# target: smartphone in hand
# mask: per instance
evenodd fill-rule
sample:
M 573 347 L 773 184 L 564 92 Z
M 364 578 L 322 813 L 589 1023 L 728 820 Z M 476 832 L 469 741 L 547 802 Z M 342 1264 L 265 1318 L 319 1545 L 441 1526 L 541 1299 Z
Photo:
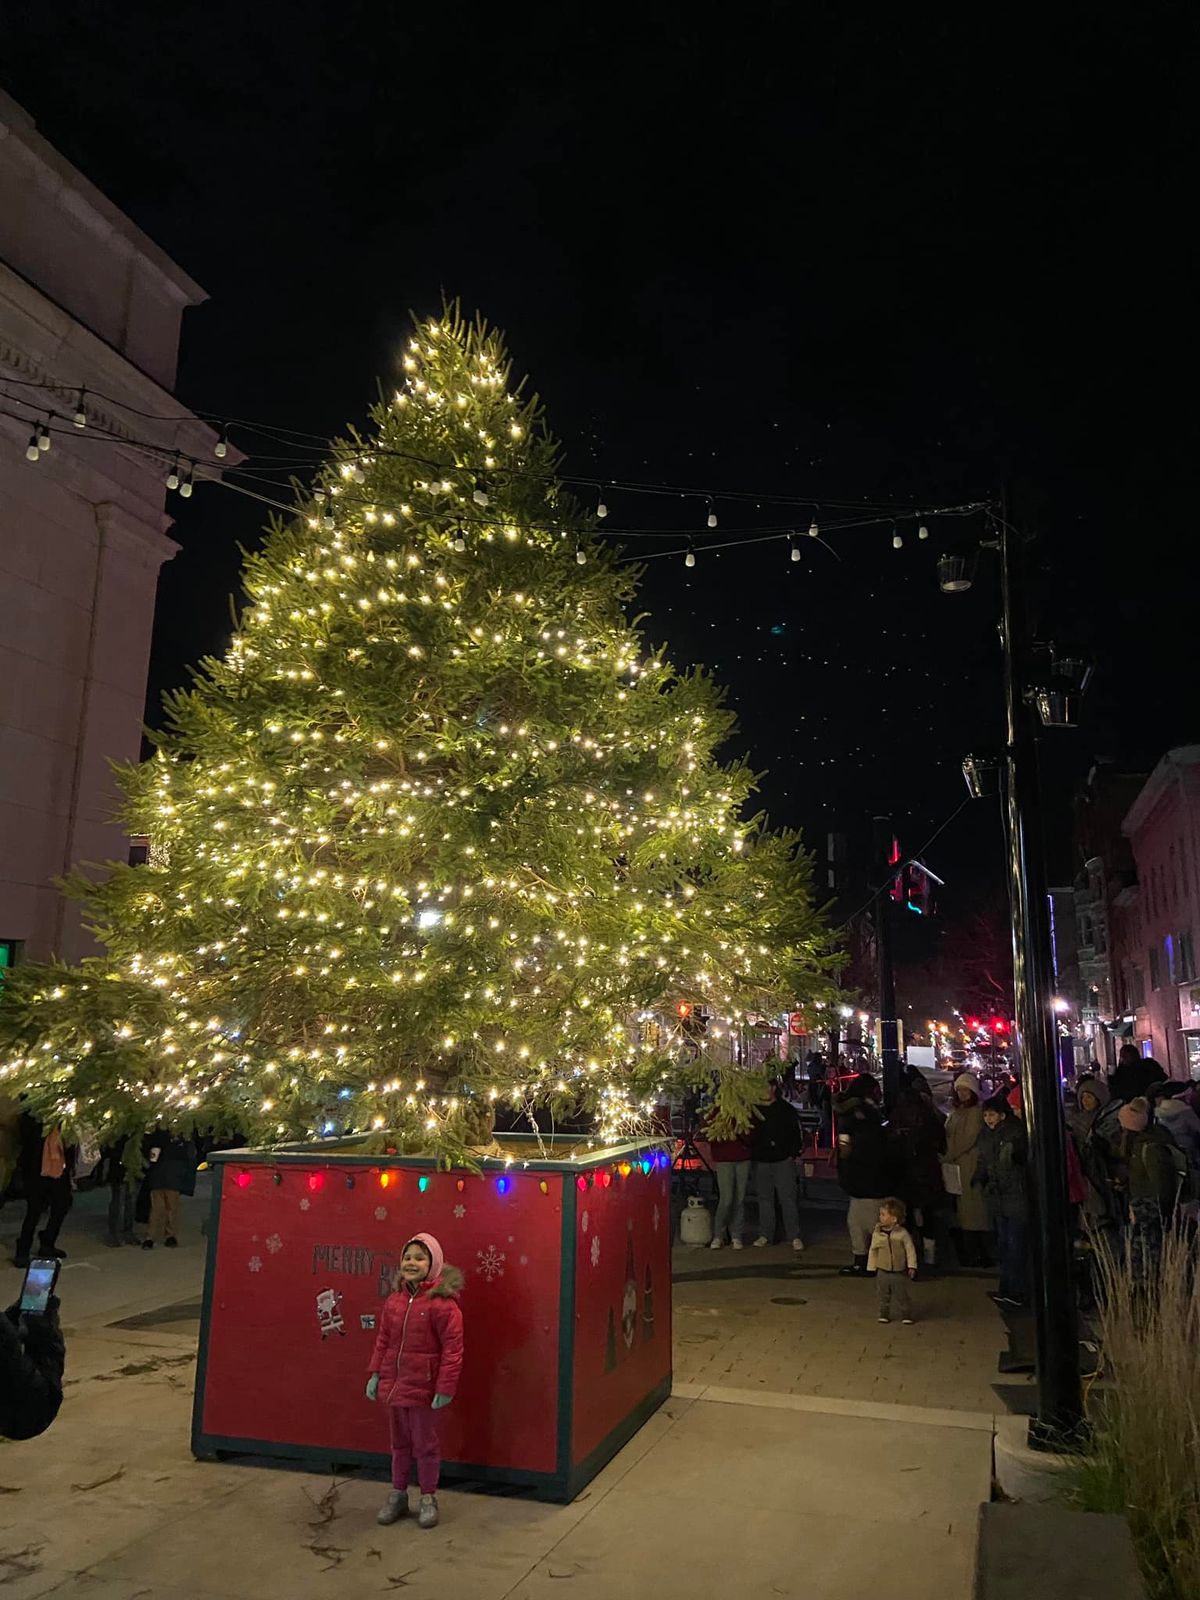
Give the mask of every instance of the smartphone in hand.
M 62 1262 L 55 1259 L 33 1259 L 26 1272 L 19 1303 L 19 1313 L 24 1316 L 40 1316 L 45 1314 L 58 1279 Z

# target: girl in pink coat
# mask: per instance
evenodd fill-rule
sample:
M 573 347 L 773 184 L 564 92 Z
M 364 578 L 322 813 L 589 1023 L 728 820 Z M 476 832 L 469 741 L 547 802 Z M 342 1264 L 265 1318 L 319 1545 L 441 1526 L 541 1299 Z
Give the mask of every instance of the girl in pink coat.
M 441 1459 L 436 1412 L 455 1398 L 463 1357 L 463 1324 L 457 1296 L 464 1279 L 456 1268 L 445 1266 L 441 1244 L 430 1234 L 420 1233 L 405 1244 L 400 1265 L 400 1288 L 386 1300 L 372 1357 L 366 1392 L 368 1400 L 382 1399 L 389 1411 L 393 1490 L 376 1518 L 381 1525 L 391 1524 L 408 1514 L 408 1487 L 414 1459 L 421 1496 L 417 1520 L 420 1528 L 434 1528 L 438 1523 L 437 1491 Z

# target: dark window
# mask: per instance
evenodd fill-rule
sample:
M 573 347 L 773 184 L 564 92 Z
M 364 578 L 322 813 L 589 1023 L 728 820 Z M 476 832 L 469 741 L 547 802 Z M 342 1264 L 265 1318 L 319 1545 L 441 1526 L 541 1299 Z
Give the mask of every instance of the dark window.
M 1161 977 L 1161 963 L 1160 952 L 1156 944 L 1150 947 L 1148 954 L 1149 977 L 1151 989 L 1156 991 L 1162 987 Z
M 1145 990 L 1144 977 L 1140 968 L 1132 967 L 1127 970 L 1127 977 L 1128 1005 L 1130 1009 L 1137 1009 L 1145 1006 Z
M 1194 948 L 1192 931 L 1190 929 L 1179 934 L 1177 941 L 1177 982 L 1191 982 L 1196 976 Z

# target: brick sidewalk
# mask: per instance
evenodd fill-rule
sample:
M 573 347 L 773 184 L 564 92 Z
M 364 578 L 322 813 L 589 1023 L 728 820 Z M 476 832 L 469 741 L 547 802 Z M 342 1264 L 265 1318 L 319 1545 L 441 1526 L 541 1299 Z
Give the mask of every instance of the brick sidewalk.
M 977 1273 L 919 1278 L 913 1289 L 916 1325 L 878 1324 L 874 1282 L 840 1277 L 837 1270 L 849 1260 L 843 1203 L 830 1185 L 811 1185 L 812 1198 L 800 1208 L 807 1251 L 798 1257 L 788 1245 L 737 1252 L 677 1247 L 673 1255 L 676 1383 L 692 1393 L 706 1385 L 879 1404 L 893 1404 L 975 1412 L 1004 1411 L 990 1385 L 997 1380 L 997 1356 L 1007 1343 L 1001 1317 L 986 1295 L 996 1279 Z

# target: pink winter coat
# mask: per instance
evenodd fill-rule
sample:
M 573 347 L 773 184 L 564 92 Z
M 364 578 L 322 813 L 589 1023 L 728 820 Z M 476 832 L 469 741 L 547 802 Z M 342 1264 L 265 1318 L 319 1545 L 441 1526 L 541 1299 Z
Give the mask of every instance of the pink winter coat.
M 463 1285 L 462 1275 L 456 1268 L 444 1266 L 440 1246 L 433 1253 L 430 1275 L 412 1291 L 403 1286 L 385 1301 L 369 1372 L 380 1377 L 379 1398 L 385 1404 L 409 1407 L 430 1407 L 436 1393 L 454 1397 L 460 1377 L 463 1357 L 463 1317 L 456 1297 Z M 436 1241 L 420 1235 L 421 1243 L 436 1245 Z

